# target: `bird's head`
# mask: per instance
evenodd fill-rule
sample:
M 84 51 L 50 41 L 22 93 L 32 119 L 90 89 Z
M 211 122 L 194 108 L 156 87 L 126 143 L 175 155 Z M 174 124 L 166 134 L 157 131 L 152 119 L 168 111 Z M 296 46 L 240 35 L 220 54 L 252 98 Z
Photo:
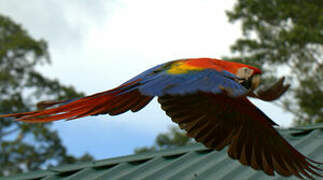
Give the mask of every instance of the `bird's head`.
M 245 65 L 241 65 L 241 66 L 237 68 L 235 74 L 238 78 L 236 81 L 237 81 L 243 86 L 249 90 L 250 90 L 248 96 L 253 97 L 264 100 L 265 101 L 272 101 L 278 99 L 283 94 L 287 91 L 290 86 L 289 84 L 284 84 L 285 77 L 280 78 L 276 83 L 275 83 L 265 89 L 264 88 L 260 89 L 257 87 L 260 85 L 260 78 L 261 72 L 258 68 L 251 66 Z M 256 92 L 255 91 L 256 88 L 258 88 Z
M 258 87 L 260 83 L 260 79 L 261 71 L 258 69 L 254 67 L 250 66 L 245 66 L 247 67 L 241 67 L 237 69 L 236 75 L 239 79 L 238 78 L 238 82 L 246 88 L 252 90 L 252 91 Z
M 249 65 L 233 62 L 225 62 L 226 64 L 226 70 L 236 75 L 238 79 L 235 80 L 238 82 L 246 88 L 252 91 L 258 87 L 260 83 L 260 80 L 261 70 L 255 67 Z

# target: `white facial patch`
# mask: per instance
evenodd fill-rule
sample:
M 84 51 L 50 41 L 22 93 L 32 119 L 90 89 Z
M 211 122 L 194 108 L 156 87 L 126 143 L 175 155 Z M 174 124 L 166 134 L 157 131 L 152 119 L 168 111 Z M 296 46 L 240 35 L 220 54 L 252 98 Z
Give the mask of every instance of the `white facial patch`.
M 239 68 L 237 72 L 236 76 L 242 79 L 246 79 L 245 80 L 249 79 L 252 75 L 254 71 L 255 70 L 250 69 L 246 67 L 241 67 L 243 68 Z

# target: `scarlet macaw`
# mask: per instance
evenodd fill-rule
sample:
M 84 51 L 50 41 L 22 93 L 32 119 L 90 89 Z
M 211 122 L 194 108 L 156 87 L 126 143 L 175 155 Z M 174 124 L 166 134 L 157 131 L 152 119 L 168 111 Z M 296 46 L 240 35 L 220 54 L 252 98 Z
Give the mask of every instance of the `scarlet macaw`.
M 64 119 L 70 120 L 88 116 L 103 114 L 117 115 L 130 110 L 135 113 L 144 107 L 156 96 L 166 114 L 183 129 L 187 131 L 187 135 L 208 147 L 219 151 L 229 144 L 228 153 L 231 158 L 238 159 L 241 163 L 263 171 L 269 175 L 274 175 L 274 171 L 284 176 L 294 175 L 300 178 L 306 177 L 311 178 L 315 175 L 323 177 L 315 170 L 323 170 L 318 167 L 320 163 L 307 158 L 295 149 L 277 133 L 273 126 L 278 125 L 248 100 L 247 96 L 269 101 L 277 99 L 288 89 L 289 85 L 283 85 L 284 79 L 282 78 L 269 89 L 255 92 L 259 84 L 261 72 L 258 68 L 243 64 L 208 58 L 198 58 L 194 59 L 184 59 L 168 62 L 154 67 L 142 73 L 121 85 L 113 89 L 78 99 L 66 101 L 49 101 L 38 103 L 39 107 L 45 108 L 55 105 L 60 105 L 57 107 L 30 112 L 2 115 L 1 117 L 16 117 L 18 121 L 31 122 L 49 122 Z

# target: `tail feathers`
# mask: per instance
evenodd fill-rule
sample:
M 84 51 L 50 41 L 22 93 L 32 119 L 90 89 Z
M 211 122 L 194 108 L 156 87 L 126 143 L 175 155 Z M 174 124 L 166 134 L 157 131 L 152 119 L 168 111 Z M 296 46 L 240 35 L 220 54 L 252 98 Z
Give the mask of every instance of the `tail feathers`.
M 41 110 L 30 112 L 10 114 L 4 115 L 0 115 L 0 117 L 15 117 L 18 121 L 31 122 L 29 123 L 49 122 L 64 119 L 70 120 L 92 115 L 105 114 L 115 115 L 120 114 L 129 110 L 135 112 L 141 109 L 151 101 L 153 97 L 145 96 L 138 91 L 134 87 L 138 86 L 133 82 L 118 87 L 118 88 L 96 94 L 78 99 L 71 102 L 67 101 L 49 101 L 40 103 L 42 108 L 46 107 L 50 107 L 59 104 L 64 104 L 57 107 L 48 109 Z

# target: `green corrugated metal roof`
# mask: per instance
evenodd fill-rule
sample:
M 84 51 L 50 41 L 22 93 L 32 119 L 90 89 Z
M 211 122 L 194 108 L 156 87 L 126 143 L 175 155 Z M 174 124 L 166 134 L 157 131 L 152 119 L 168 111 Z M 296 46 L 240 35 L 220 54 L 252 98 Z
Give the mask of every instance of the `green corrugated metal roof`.
M 285 178 L 278 175 L 274 177 L 268 176 L 261 171 L 257 171 L 249 167 L 241 165 L 238 161 L 230 159 L 227 154 L 226 148 L 221 151 L 213 151 L 200 144 L 194 144 L 185 147 L 170 149 L 157 152 L 145 153 L 108 159 L 104 160 L 53 167 L 46 170 L 41 170 L 34 172 L 26 173 L 13 176 L 0 178 L 0 180 L 54 180 L 58 179 L 71 180 L 93 180 L 122 179 L 126 180 L 133 179 L 147 180 L 156 179 L 164 180 L 167 179 L 220 179 L 224 180 L 231 179 L 296 179 L 295 177 Z M 323 162 L 323 123 L 317 125 L 291 128 L 278 130 L 294 147 L 312 159 Z

